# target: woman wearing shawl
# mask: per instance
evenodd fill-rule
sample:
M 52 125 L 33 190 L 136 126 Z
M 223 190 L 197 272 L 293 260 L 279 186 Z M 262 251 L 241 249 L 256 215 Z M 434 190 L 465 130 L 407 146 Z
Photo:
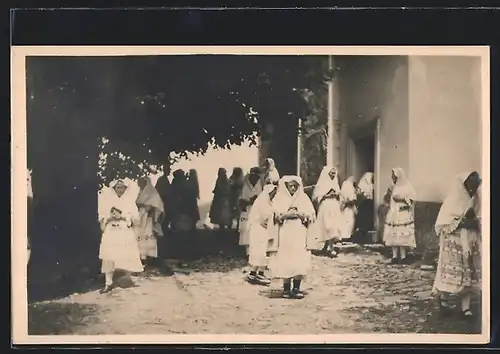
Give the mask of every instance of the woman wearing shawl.
M 317 221 L 315 226 L 318 239 L 320 243 L 324 243 L 323 251 L 327 252 L 332 257 L 336 257 L 338 253 L 338 248 L 334 245 L 339 242 L 341 238 L 341 228 L 343 223 L 343 219 L 340 207 L 340 188 L 338 180 L 338 173 L 336 167 L 325 166 L 322 170 L 313 192 L 313 200 L 316 204 L 318 208 Z
M 461 298 L 461 308 L 463 316 L 472 316 L 471 307 L 471 296 L 474 289 L 479 287 L 480 281 L 481 259 L 480 220 L 480 198 L 478 193 L 481 182 L 479 174 L 475 172 L 461 174 L 454 179 L 450 192 L 442 204 L 435 226 L 436 233 L 440 240 L 440 250 L 436 276 L 432 292 L 440 292 L 440 308 L 447 311 L 450 307 L 447 300 L 449 294 L 459 294 Z
M 340 203 L 343 222 L 341 225 L 341 230 L 340 234 L 342 238 L 346 239 L 350 239 L 353 233 L 354 229 L 355 219 L 357 211 L 356 202 L 357 198 L 354 177 L 350 175 L 343 183 L 341 188 L 340 199 L 341 205 Z
M 159 177 L 156 183 L 155 188 L 158 192 L 162 200 L 164 207 L 164 216 L 162 225 L 162 229 L 165 236 L 170 228 L 171 220 L 172 219 L 171 214 L 172 205 L 170 193 L 171 191 L 171 184 L 168 177 L 170 173 L 171 169 L 169 164 L 165 164 L 163 167 L 163 175 Z
M 406 253 L 407 249 L 416 247 L 415 229 L 414 220 L 414 204 L 416 196 L 416 192 L 411 184 L 408 180 L 402 168 L 394 168 L 392 171 L 392 180 L 393 184 L 388 188 L 385 199 L 385 203 L 388 204 L 388 211 L 385 220 L 383 239 L 385 245 L 392 248 L 392 264 L 402 263 L 406 263 Z
M 305 296 L 300 290 L 301 282 L 308 272 L 311 266 L 311 254 L 307 246 L 308 229 L 314 221 L 315 213 L 314 207 L 309 198 L 303 190 L 302 179 L 296 176 L 285 176 L 280 180 L 276 196 L 273 201 L 274 223 L 277 227 L 277 234 L 275 242 L 276 252 L 270 257 L 269 266 L 273 278 L 283 279 L 283 296 L 286 298 L 293 298 L 300 299 Z
M 275 161 L 271 158 L 267 158 L 264 163 L 264 167 L 265 171 L 264 173 L 263 180 L 264 185 L 269 184 L 276 184 L 277 186 L 279 179 L 280 181 L 280 176 L 275 164 Z
M 137 219 L 137 209 L 134 200 L 130 194 L 130 190 L 123 180 L 118 180 L 111 183 L 109 188 L 105 189 L 99 196 L 98 205 L 98 211 L 99 221 L 101 225 L 102 234 L 99 257 L 102 261 L 102 271 L 105 275 L 105 286 L 100 293 L 106 293 L 112 290 L 113 286 L 113 277 L 115 269 L 119 269 L 130 272 L 142 272 L 143 268 L 140 257 L 140 254 L 133 228 L 132 229 L 133 220 Z
M 198 201 L 200 198 L 199 183 L 196 169 L 190 169 L 188 177 L 188 184 L 187 203 L 189 204 L 190 214 L 195 224 L 201 219 L 199 211 Z
M 233 213 L 233 217 L 237 222 L 237 227 L 239 230 L 239 219 L 240 215 L 239 211 L 238 200 L 242 190 L 245 181 L 245 177 L 243 171 L 240 167 L 234 167 L 232 174 L 229 179 L 230 183 L 230 206 Z
M 355 228 L 363 240 L 366 240 L 367 233 L 374 229 L 374 203 L 373 199 L 374 191 L 374 175 L 372 172 L 368 172 L 363 175 L 358 184 L 357 193 L 358 212 L 356 217 Z
M 263 190 L 256 199 L 248 216 L 247 229 L 249 237 L 249 263 L 252 268 L 247 278 L 248 282 L 254 284 L 269 285 L 270 281 L 265 275 L 265 270 L 267 266 L 267 257 L 268 245 L 271 234 L 276 229 L 272 227 L 273 221 L 273 201 L 277 191 L 277 186 L 270 184 L 263 187 Z
M 247 227 L 247 221 L 252 208 L 255 201 L 263 189 L 262 181 L 261 181 L 259 176 L 258 169 L 252 168 L 245 178 L 245 180 L 241 194 L 238 200 L 239 208 L 240 212 L 239 227 L 240 236 L 239 234 L 239 246 L 245 246 L 247 255 L 248 255 L 250 241 L 248 232 Z
M 209 216 L 212 223 L 218 225 L 220 229 L 224 229 L 230 227 L 232 223 L 232 216 L 230 204 L 230 186 L 226 171 L 224 168 L 219 168 L 218 173 L 218 177 L 213 191 L 214 197 L 210 209 Z
M 149 263 L 150 258 L 154 259 L 158 259 L 158 246 L 157 237 L 163 237 L 162 224 L 164 216 L 164 206 L 159 194 L 153 186 L 149 178 L 141 178 L 138 182 L 140 190 L 136 200 L 136 204 L 138 209 L 139 218 L 135 228 L 141 259 L 146 263 Z

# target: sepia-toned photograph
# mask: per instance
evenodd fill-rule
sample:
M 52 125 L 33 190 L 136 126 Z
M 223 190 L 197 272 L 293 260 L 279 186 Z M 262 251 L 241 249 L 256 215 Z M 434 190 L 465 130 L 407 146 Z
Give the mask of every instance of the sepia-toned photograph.
M 490 286 L 489 281 L 489 47 L 130 47 L 12 47 L 12 314 L 14 343 L 391 343 L 485 343 L 489 341 Z

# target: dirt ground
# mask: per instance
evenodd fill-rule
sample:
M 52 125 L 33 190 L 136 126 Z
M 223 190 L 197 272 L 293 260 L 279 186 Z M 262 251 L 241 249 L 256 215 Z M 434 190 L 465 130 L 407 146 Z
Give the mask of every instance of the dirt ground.
M 430 293 L 435 272 L 420 270 L 418 266 L 388 265 L 385 257 L 373 251 L 360 250 L 350 253 L 344 253 L 335 259 L 313 256 L 313 271 L 303 285 L 307 295 L 303 300 L 290 300 L 268 297 L 269 289 L 244 282 L 245 261 L 223 256 L 207 258 L 184 264 L 185 271 L 169 276 L 151 274 L 134 278 L 137 287 L 117 288 L 110 293 L 101 295 L 97 290 L 76 294 L 62 299 L 29 304 L 29 335 L 70 334 L 87 335 L 110 334 L 293 334 L 384 333 L 480 333 L 480 319 L 478 315 L 470 321 L 461 318 L 458 310 L 450 316 L 444 316 L 437 307 L 437 303 Z M 475 313 L 479 315 L 480 309 L 476 302 Z

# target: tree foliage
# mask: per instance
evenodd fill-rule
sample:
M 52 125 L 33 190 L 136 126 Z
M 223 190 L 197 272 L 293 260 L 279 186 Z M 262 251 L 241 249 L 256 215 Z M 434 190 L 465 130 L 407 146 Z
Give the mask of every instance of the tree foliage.
M 85 121 L 86 133 L 79 134 L 75 139 L 95 138 L 101 145 L 101 152 L 108 157 L 100 177 L 102 184 L 117 176 L 132 177 L 157 170 L 158 166 L 169 162 L 171 153 L 184 154 L 189 152 L 202 153 L 212 144 L 219 147 L 228 147 L 232 144 L 240 144 L 246 139 L 254 140 L 254 133 L 261 134 L 266 123 L 289 121 L 295 127 L 298 119 L 312 117 L 310 103 L 304 97 L 304 91 L 315 91 L 323 87 L 329 76 L 324 67 L 325 58 L 317 56 L 277 56 L 213 55 L 167 56 L 149 56 L 84 58 L 80 57 L 36 58 L 39 68 L 36 75 L 43 75 L 43 80 L 39 78 L 38 90 L 55 90 L 59 92 L 59 99 L 71 102 L 71 107 L 65 106 L 67 115 L 78 110 L 86 112 Z

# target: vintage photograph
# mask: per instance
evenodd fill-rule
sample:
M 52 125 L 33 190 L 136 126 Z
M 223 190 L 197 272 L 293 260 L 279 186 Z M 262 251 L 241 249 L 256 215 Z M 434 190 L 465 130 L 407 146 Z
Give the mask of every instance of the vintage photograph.
M 295 341 L 304 336 L 311 342 L 488 342 L 489 328 L 489 47 L 152 47 L 12 47 L 12 71 L 13 117 L 12 121 L 13 191 L 12 276 L 14 341 L 21 343 L 97 342 L 122 343 L 156 338 L 154 342 L 217 342 L 218 335 L 248 342 Z

